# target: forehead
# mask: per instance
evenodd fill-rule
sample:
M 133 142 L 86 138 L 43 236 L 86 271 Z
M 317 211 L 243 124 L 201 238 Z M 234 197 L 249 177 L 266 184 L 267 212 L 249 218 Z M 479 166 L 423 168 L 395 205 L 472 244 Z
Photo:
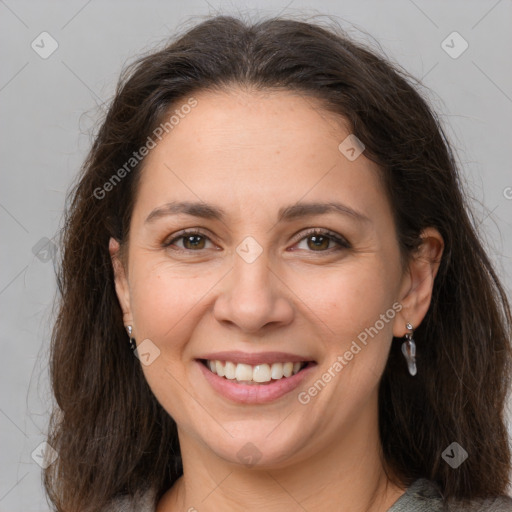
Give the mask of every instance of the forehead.
M 362 155 L 354 161 L 348 160 L 337 147 L 351 134 L 348 125 L 341 116 L 337 116 L 325 110 L 317 99 L 289 91 L 255 91 L 232 89 L 220 92 L 203 91 L 193 95 L 196 101 L 195 107 L 187 111 L 149 154 L 145 160 L 139 192 L 143 200 L 155 203 L 184 198 L 192 200 L 204 199 L 213 202 L 217 198 L 227 201 L 235 208 L 244 204 L 248 207 L 297 202 L 302 198 L 311 199 L 336 200 L 343 196 L 347 203 L 370 200 L 382 195 L 377 166 Z M 170 113 L 179 111 L 181 103 L 177 101 Z
M 198 150 L 207 151 L 238 151 L 256 149 L 261 153 L 267 148 L 269 153 L 276 149 L 287 149 L 302 153 L 306 151 L 313 153 L 324 140 L 323 146 L 337 142 L 341 134 L 350 132 L 343 118 L 325 110 L 319 100 L 294 91 L 282 90 L 267 90 L 261 91 L 232 88 L 221 91 L 202 91 L 194 95 L 197 104 L 179 123 L 172 131 L 176 145 L 186 137 L 188 143 L 198 144 Z M 180 108 L 179 101 L 172 109 Z M 309 144 L 303 145 L 306 137 Z

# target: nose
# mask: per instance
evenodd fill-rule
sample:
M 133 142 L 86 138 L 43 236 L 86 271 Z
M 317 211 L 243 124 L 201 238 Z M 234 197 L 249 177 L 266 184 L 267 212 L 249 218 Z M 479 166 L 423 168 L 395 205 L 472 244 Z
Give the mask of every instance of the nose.
M 292 298 L 293 294 L 286 285 L 282 276 L 277 272 L 269 267 L 269 262 L 265 250 L 256 260 L 249 263 L 235 254 L 233 269 L 223 281 L 213 310 L 214 316 L 220 323 L 235 325 L 245 333 L 255 333 L 261 330 L 267 330 L 271 326 L 277 327 L 287 325 L 292 321 L 294 312 Z

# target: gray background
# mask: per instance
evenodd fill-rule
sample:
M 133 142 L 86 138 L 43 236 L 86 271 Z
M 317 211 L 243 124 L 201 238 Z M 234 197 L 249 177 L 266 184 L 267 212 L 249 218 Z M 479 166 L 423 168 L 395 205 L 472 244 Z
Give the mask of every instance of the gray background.
M 389 56 L 423 81 L 432 104 L 439 112 L 458 153 L 477 222 L 498 271 L 509 291 L 512 280 L 512 175 L 509 162 L 512 119 L 512 74 L 510 69 L 512 4 L 511 0 L 449 1 L 404 0 L 388 1 L 353 0 L 312 2 L 292 1 L 223 2 L 211 0 L 131 2 L 90 0 L 50 2 L 0 0 L 0 118 L 2 122 L 1 155 L 0 219 L 2 246 L 0 272 L 1 349 L 0 368 L 0 512 L 49 511 L 41 488 L 41 469 L 30 455 L 44 439 L 50 401 L 46 362 L 55 286 L 53 262 L 59 250 L 51 241 L 60 225 L 65 195 L 88 149 L 103 103 L 110 99 L 122 66 L 164 39 L 191 16 L 212 13 L 295 14 L 333 14 L 357 39 L 365 39 L 365 31 L 375 37 Z M 456 59 L 447 54 L 440 44 L 455 30 L 468 42 L 469 48 Z M 44 60 L 30 45 L 45 30 L 59 43 L 56 51 Z M 454 49 L 461 48 L 461 40 L 454 40 Z M 50 48 L 50 40 L 45 39 L 45 52 Z

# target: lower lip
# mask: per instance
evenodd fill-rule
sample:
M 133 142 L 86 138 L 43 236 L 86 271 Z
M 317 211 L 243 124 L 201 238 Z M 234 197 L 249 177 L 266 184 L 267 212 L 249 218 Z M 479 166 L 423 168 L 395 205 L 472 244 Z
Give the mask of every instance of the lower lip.
M 271 402 L 278 399 L 297 388 L 316 366 L 316 363 L 306 367 L 293 376 L 274 381 L 267 384 L 261 384 L 249 385 L 237 383 L 235 380 L 230 380 L 220 376 L 210 371 L 201 361 L 196 361 L 199 366 L 201 371 L 214 390 L 225 397 L 235 402 L 245 404 L 262 404 Z

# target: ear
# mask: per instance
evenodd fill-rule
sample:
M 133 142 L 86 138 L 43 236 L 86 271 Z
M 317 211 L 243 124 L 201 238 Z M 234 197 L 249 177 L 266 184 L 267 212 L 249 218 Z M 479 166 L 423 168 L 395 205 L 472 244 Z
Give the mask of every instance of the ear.
M 125 325 L 132 325 L 133 323 L 130 304 L 130 294 L 127 276 L 124 266 L 119 256 L 120 245 L 116 239 L 110 237 L 109 244 L 109 252 L 111 257 L 114 273 L 115 286 L 116 292 L 123 314 L 123 321 Z
M 438 271 L 444 247 L 444 241 L 437 229 L 429 227 L 423 230 L 421 234 L 422 242 L 411 258 L 408 268 L 404 274 L 400 290 L 399 301 L 404 308 L 396 315 L 392 334 L 396 337 L 403 337 L 407 332 L 406 323 L 410 322 L 415 330 L 421 322 L 429 309 L 435 277 Z

